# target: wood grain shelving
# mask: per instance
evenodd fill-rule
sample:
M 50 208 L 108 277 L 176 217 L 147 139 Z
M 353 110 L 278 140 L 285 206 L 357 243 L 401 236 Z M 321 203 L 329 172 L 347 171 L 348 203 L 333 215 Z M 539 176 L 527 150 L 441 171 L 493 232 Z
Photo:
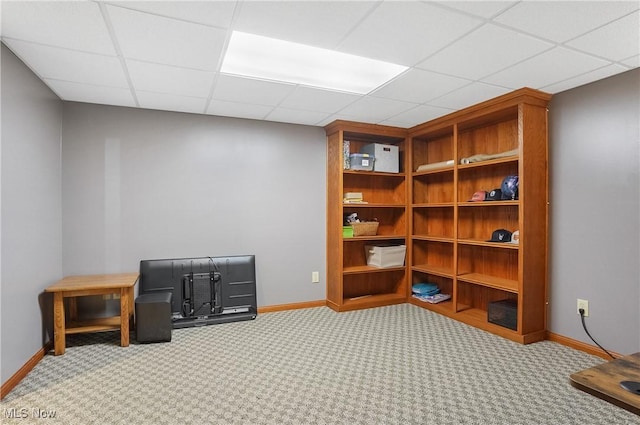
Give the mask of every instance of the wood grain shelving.
M 338 311 L 366 308 L 403 302 L 409 302 L 521 343 L 534 342 L 543 338 L 546 328 L 548 200 L 548 173 L 547 106 L 551 96 L 540 91 L 524 88 L 407 129 L 346 121 L 336 121 L 326 126 L 328 155 L 327 192 L 327 305 Z M 343 170 L 343 143 L 346 139 L 350 141 L 350 152 L 356 152 L 366 143 L 396 144 L 400 153 L 400 173 Z M 406 244 L 408 256 L 404 267 L 377 269 L 366 265 L 364 246 L 377 243 Z M 380 223 L 377 236 L 342 238 L 343 213 L 352 211 L 363 217 L 376 217 Z M 519 175 L 519 199 L 479 202 L 469 202 L 474 192 L 497 189 L 506 175 Z M 517 329 L 513 330 L 487 321 L 490 303 L 503 299 L 515 300 L 517 307 Z M 411 284 L 425 281 L 437 283 L 443 292 L 453 295 L 450 300 L 435 305 L 412 298 Z M 520 232 L 520 244 L 489 242 L 492 232 L 498 229 Z M 342 199 L 345 192 L 362 192 L 367 204 L 343 204 Z M 515 155 L 467 163 L 461 160 L 483 154 L 499 154 L 515 151 Z M 438 164 L 437 168 L 417 171 L 420 166 Z
M 546 272 L 547 264 L 547 105 L 550 95 L 530 89 L 522 89 L 409 129 L 409 140 L 410 194 L 411 283 L 426 281 L 439 283 L 443 291 L 452 295 L 452 300 L 443 306 L 411 300 L 415 304 L 522 343 L 533 342 L 542 338 L 546 327 L 545 306 L 547 294 Z M 519 175 L 519 199 L 478 202 L 469 202 L 474 192 L 497 189 L 506 175 Z M 517 331 L 487 321 L 490 302 L 511 298 L 517 302 Z M 520 244 L 490 242 L 492 232 L 498 229 L 520 232 Z M 466 163 L 460 160 L 480 154 L 498 154 L 517 149 L 517 155 Z M 446 161 L 455 158 L 454 166 L 430 171 L 415 171 L 419 165 Z
M 399 158 L 406 157 L 406 129 L 344 121 L 336 121 L 326 127 L 328 155 L 327 260 L 327 305 L 337 311 L 344 311 L 406 302 L 407 284 L 406 266 L 383 268 L 378 268 L 367 265 L 365 245 L 406 245 L 409 219 L 407 215 L 407 176 L 402 161 L 398 173 L 344 169 L 344 142 L 348 140 L 350 153 L 357 153 L 365 145 L 371 143 L 391 144 L 398 146 Z M 379 224 L 376 236 L 342 237 L 343 215 L 348 212 L 356 212 L 360 218 L 377 220 Z M 360 192 L 367 203 L 342 203 L 343 195 L 348 192 Z

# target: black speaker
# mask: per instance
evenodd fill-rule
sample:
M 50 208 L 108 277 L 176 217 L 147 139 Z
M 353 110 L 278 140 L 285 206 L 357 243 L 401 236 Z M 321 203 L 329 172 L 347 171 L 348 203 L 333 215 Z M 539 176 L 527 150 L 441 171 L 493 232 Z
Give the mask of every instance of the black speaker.
M 172 332 L 171 309 L 172 292 L 158 292 L 138 296 L 135 301 L 136 337 L 137 341 L 142 343 L 153 342 L 167 342 L 171 341 Z

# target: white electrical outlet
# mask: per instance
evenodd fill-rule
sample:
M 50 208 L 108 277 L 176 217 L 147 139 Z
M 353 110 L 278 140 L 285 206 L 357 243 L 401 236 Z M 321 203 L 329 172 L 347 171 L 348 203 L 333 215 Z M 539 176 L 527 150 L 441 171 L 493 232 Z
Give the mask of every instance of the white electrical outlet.
M 313 271 L 312 274 L 312 283 L 318 283 L 319 281 L 319 272 L 317 271 Z
M 589 311 L 588 300 L 578 299 L 577 300 L 577 313 L 580 314 L 579 310 L 582 309 L 584 310 L 584 317 L 588 317 L 589 315 Z

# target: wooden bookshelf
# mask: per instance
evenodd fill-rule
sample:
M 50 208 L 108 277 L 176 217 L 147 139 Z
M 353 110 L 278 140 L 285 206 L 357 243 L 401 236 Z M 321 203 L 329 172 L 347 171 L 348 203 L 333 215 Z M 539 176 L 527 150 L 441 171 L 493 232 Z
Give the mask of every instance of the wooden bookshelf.
M 409 219 L 407 213 L 407 178 L 403 161 L 406 149 L 406 129 L 344 121 L 336 121 L 326 127 L 328 156 L 327 233 L 327 305 L 337 311 L 360 309 L 406 302 L 407 286 L 407 275 L 406 266 L 383 268 L 367 266 L 365 247 L 369 245 L 406 245 Z M 364 145 L 372 143 L 392 144 L 398 146 L 400 163 L 400 173 L 352 170 L 344 168 L 344 141 L 349 141 L 349 153 L 358 153 Z M 362 218 L 376 219 L 379 223 L 377 234 L 373 236 L 359 236 L 344 239 L 342 234 L 344 213 L 355 212 Z M 366 204 L 342 203 L 346 192 L 361 192 Z
M 548 203 L 548 173 L 547 106 L 551 96 L 540 91 L 524 88 L 408 129 L 338 120 L 326 126 L 328 153 L 327 196 L 327 305 L 338 311 L 409 302 L 521 343 L 534 342 L 543 339 L 546 328 Z M 397 144 L 400 154 L 400 173 L 344 170 L 344 143 L 347 139 L 352 153 L 368 143 Z M 367 266 L 364 246 L 377 243 L 406 244 L 407 252 L 405 266 L 383 269 Z M 343 213 L 355 211 L 360 216 L 377 218 L 380 223 L 377 236 L 346 238 L 342 236 Z M 474 192 L 499 189 L 504 176 L 519 176 L 519 195 L 517 199 L 477 202 L 470 202 Z M 513 330 L 487 321 L 490 303 L 504 299 L 514 300 L 517 306 L 517 328 Z M 452 299 L 438 304 L 431 304 L 412 297 L 411 286 L 419 282 L 434 282 Z M 491 242 L 492 232 L 498 228 L 520 233 L 519 244 Z M 341 201 L 345 192 L 361 192 L 367 204 L 346 204 Z
M 543 339 L 546 326 L 547 270 L 547 202 L 548 198 L 547 155 L 547 105 L 551 95 L 529 89 L 522 89 L 409 129 L 410 205 L 411 283 L 428 281 L 438 283 L 443 292 L 451 294 L 453 298 L 443 306 L 411 300 L 415 304 L 521 343 L 528 343 Z M 469 202 L 474 192 L 498 189 L 507 175 L 519 175 L 519 195 L 517 200 Z M 511 298 L 517 302 L 517 329 L 513 330 L 487 321 L 490 302 Z M 497 229 L 520 230 L 520 244 L 490 242 L 492 232 Z M 420 165 L 444 162 L 455 159 L 453 165 L 426 171 L 417 171 Z M 508 152 L 512 154 L 466 163 L 480 154 L 491 156 Z M 409 284 L 407 297 L 411 297 Z

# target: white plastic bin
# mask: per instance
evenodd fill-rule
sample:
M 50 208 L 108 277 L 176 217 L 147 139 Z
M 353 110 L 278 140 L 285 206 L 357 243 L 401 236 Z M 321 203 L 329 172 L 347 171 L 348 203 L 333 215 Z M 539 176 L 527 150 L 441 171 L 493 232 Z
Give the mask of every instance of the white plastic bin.
M 380 268 L 395 267 L 403 266 L 405 262 L 406 245 L 381 246 L 365 245 L 365 253 L 367 260 L 367 265 Z
M 350 155 L 350 169 L 354 170 L 358 170 L 371 171 L 374 169 L 374 164 L 375 158 L 368 154 L 355 153 Z

